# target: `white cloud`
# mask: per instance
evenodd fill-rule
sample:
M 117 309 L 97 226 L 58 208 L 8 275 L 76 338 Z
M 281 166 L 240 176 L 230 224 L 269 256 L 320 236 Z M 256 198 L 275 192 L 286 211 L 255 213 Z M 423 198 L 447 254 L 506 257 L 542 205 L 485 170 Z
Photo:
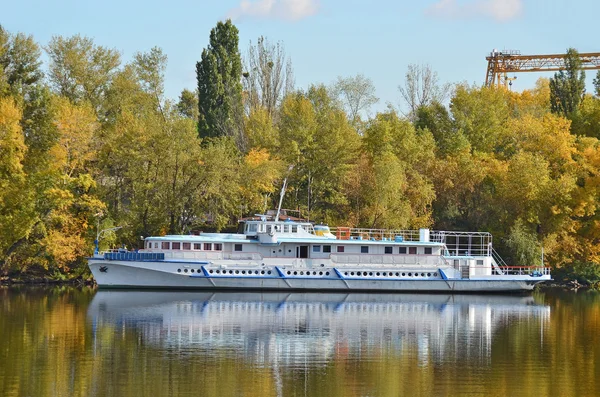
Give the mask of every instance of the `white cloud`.
M 450 18 L 465 18 L 488 17 L 502 22 L 519 17 L 523 9 L 523 0 L 472 0 L 468 1 L 448 0 L 440 0 L 431 6 L 426 10 L 426 14 L 439 17 Z
M 257 18 L 267 18 L 289 20 L 293 21 L 308 17 L 317 13 L 319 6 L 319 0 L 257 0 L 253 1 L 247 0 L 241 0 L 240 5 L 228 12 L 227 16 L 234 20 L 246 17 Z

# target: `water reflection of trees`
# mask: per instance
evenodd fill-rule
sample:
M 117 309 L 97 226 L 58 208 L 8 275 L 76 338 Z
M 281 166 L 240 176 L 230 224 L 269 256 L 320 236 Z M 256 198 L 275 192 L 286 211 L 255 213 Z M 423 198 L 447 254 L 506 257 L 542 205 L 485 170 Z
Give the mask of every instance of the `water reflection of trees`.
M 526 304 L 516 311 L 509 308 L 499 310 L 460 305 L 458 309 L 448 310 L 436 304 L 415 306 L 419 327 L 400 321 L 403 327 L 387 319 L 408 318 L 408 309 L 395 314 L 372 305 L 374 315 L 365 317 L 358 301 L 342 307 L 327 303 L 330 313 L 322 306 L 298 302 L 274 307 L 284 319 L 305 313 L 295 328 L 286 327 L 284 323 L 258 323 L 249 315 L 262 307 L 228 311 L 226 301 L 214 308 L 226 324 L 237 324 L 221 337 L 216 331 L 201 339 L 177 332 L 194 329 L 193 309 L 207 320 L 213 313 L 187 299 L 179 299 L 180 317 L 171 317 L 170 326 L 157 328 L 157 305 L 150 303 L 138 318 L 110 316 L 111 308 L 105 307 L 104 317 L 94 316 L 88 306 L 94 292 L 71 290 L 17 290 L 1 289 L 0 297 L 0 395 L 12 396 L 29 395 L 200 395 L 213 396 L 236 395 L 255 396 L 295 395 L 326 396 L 379 395 L 448 395 L 477 394 L 502 395 L 600 395 L 596 380 L 600 374 L 595 358 L 599 356 L 600 298 L 596 295 L 536 296 L 531 307 L 548 308 L 552 315 L 532 315 Z M 311 349 L 325 352 L 323 356 L 304 356 L 308 361 L 296 360 Z M 219 339 L 229 335 L 238 338 L 230 345 Z M 244 320 L 254 320 L 254 328 L 244 325 Z M 352 323 L 363 319 L 365 323 L 352 329 Z M 295 353 L 283 360 L 293 346 Z M 273 348 L 283 349 L 279 358 Z

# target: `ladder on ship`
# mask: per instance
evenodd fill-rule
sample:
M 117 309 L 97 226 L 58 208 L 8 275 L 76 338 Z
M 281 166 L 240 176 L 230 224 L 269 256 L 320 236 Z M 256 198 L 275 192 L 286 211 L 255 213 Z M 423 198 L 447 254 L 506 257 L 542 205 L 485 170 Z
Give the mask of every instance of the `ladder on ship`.
M 506 263 L 492 246 L 491 252 L 492 256 L 492 266 L 495 271 L 500 275 L 504 275 L 505 274 L 505 270 L 501 269 L 503 268 L 508 269 L 508 265 Z

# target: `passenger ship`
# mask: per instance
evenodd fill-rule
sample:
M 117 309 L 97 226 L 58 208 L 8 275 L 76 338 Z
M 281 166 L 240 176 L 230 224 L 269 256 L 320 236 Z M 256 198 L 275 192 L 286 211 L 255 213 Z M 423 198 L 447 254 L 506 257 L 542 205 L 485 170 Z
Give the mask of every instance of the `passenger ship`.
M 120 251 L 99 253 L 97 249 L 88 262 L 99 288 L 228 289 L 235 290 L 356 291 L 423 291 L 490 292 L 532 290 L 535 284 L 551 279 L 549 269 L 542 266 L 510 267 L 497 255 L 492 246 L 492 236 L 485 232 L 458 232 L 419 230 L 387 230 L 340 227 L 333 228 L 304 221 L 280 220 L 279 211 L 275 217 L 264 215 L 241 222 L 239 233 L 201 233 L 197 235 L 170 235 L 145 238 L 145 248 L 135 252 Z

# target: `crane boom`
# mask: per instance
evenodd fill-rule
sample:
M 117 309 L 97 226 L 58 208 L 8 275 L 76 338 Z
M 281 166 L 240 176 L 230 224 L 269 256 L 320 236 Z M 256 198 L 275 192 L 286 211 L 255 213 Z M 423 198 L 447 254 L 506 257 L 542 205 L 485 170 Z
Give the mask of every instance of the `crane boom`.
M 565 61 L 566 54 L 532 55 L 521 55 L 519 51 L 509 50 L 500 51 L 494 50 L 485 58 L 488 62 L 485 85 L 488 87 L 499 87 L 504 86 L 506 89 L 508 83 L 515 78 L 508 78 L 506 73 L 538 72 L 549 71 L 557 71 L 565 69 Z M 594 53 L 580 53 L 581 65 L 581 69 L 586 70 L 591 70 L 600 69 L 600 52 Z

